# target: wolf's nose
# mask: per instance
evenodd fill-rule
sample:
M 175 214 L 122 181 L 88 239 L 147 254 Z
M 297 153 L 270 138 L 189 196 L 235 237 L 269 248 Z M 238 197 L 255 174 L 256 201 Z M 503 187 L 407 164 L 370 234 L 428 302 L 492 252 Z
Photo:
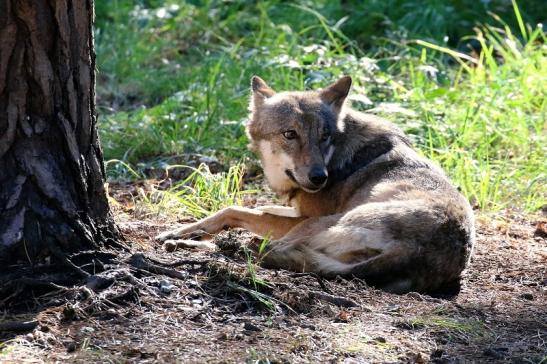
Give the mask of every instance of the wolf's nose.
M 327 179 L 328 177 L 327 171 L 323 168 L 319 167 L 315 167 L 310 170 L 310 171 L 308 175 L 309 180 L 315 185 L 318 186 L 322 185 Z

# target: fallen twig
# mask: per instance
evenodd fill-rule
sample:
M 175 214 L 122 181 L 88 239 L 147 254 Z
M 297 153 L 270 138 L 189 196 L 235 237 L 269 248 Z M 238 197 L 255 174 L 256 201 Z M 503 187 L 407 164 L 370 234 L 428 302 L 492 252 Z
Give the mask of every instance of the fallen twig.
M 310 298 L 314 298 L 323 301 L 342 307 L 356 307 L 359 305 L 354 301 L 347 298 L 326 293 L 317 291 L 310 291 L 309 294 Z

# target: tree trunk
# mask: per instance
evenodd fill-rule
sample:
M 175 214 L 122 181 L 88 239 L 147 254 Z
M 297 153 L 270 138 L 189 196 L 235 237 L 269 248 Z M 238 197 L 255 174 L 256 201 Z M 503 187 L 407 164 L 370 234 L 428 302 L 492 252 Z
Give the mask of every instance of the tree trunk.
M 87 273 L 70 261 L 70 255 L 77 252 L 98 249 L 105 245 L 113 245 L 121 237 L 112 219 L 103 183 L 105 173 L 96 126 L 95 103 L 95 57 L 93 45 L 93 0 L 1 0 L 0 5 L 0 272 L 24 265 L 33 267 L 56 264 L 68 265 L 83 276 Z

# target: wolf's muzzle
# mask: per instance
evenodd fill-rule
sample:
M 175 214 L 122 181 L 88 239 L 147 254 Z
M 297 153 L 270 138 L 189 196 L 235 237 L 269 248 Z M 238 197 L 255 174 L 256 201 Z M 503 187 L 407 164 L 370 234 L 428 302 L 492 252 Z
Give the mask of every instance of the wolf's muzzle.
M 315 166 L 314 165 L 308 174 L 308 178 L 313 185 L 317 186 L 322 186 L 326 181 L 328 177 L 328 173 L 324 167 Z

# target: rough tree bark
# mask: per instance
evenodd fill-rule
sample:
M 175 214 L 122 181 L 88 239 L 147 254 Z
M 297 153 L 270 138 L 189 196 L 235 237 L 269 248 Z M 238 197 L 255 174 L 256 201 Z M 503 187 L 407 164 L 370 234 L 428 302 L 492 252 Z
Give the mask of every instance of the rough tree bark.
M 72 273 L 85 276 L 89 274 L 74 263 L 72 258 L 77 252 L 97 250 L 107 245 L 117 245 L 120 236 L 111 216 L 103 183 L 104 173 L 101 149 L 97 133 L 95 107 L 95 57 L 93 45 L 93 0 L 1 0 L 0 5 L 0 272 L 13 272 L 15 267 L 69 266 Z

